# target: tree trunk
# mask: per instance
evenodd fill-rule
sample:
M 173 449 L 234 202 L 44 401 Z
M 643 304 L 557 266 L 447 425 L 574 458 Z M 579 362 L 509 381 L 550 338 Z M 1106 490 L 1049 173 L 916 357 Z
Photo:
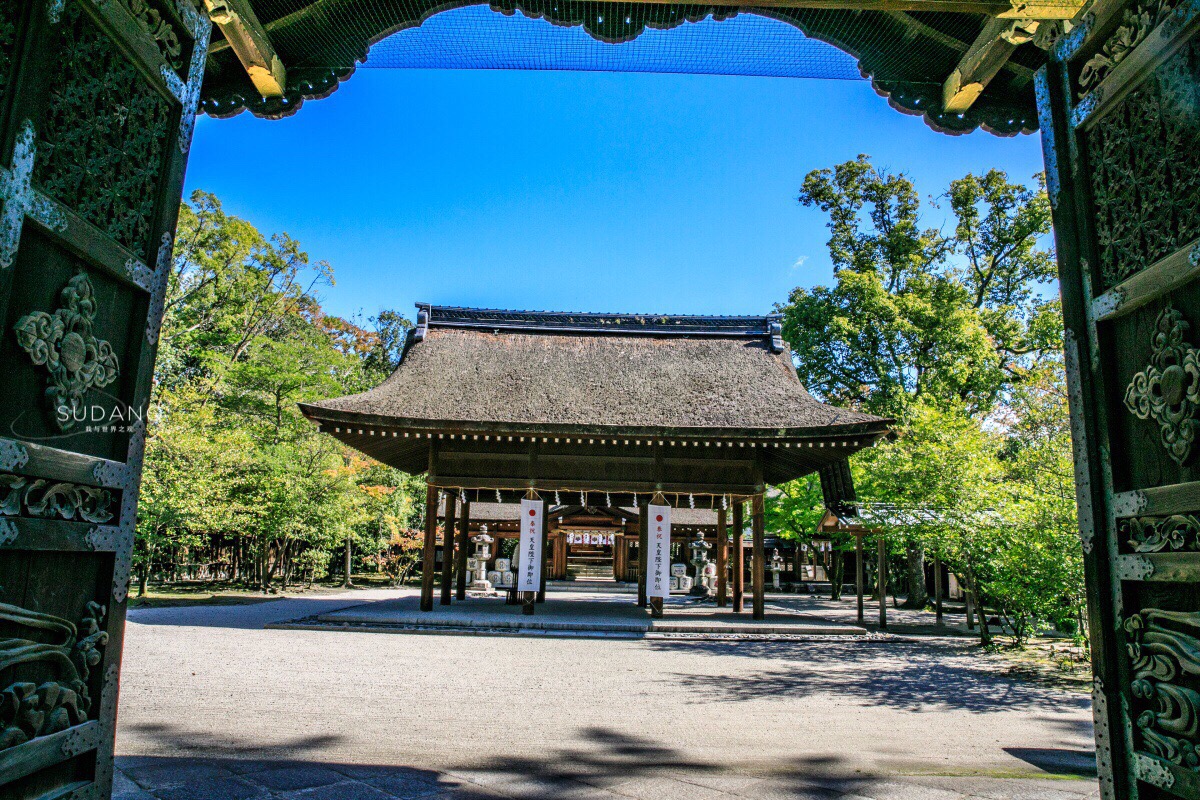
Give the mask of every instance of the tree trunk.
M 347 532 L 345 543 L 344 560 L 344 581 L 343 588 L 351 588 L 353 585 L 351 577 L 352 547 L 351 538 L 349 532 Z
M 830 577 L 831 587 L 831 600 L 836 601 L 841 599 L 844 580 L 846 554 L 842 551 L 836 549 L 831 552 L 830 557 L 832 569 Z
M 924 549 L 915 543 L 909 543 L 906 548 L 908 593 L 907 598 L 901 607 L 908 609 L 922 609 L 928 604 L 929 598 L 926 588 L 924 563 L 925 563 Z

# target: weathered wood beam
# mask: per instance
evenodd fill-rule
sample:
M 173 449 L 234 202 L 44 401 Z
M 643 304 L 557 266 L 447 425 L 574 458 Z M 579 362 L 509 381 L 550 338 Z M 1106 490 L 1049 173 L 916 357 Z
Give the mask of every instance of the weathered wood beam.
M 286 85 L 286 69 L 274 50 L 266 31 L 259 21 L 248 0 L 204 0 L 211 19 L 221 30 L 228 47 L 232 48 L 259 93 L 265 98 L 282 96 Z
M 466 591 L 468 580 L 467 566 L 468 552 L 470 545 L 470 501 L 464 492 L 462 498 L 462 509 L 460 517 L 460 524 L 459 540 L 456 564 L 456 600 L 466 600 Z
M 451 605 L 453 590 L 453 573 L 455 560 L 454 543 L 456 528 L 457 504 L 457 496 L 455 492 L 445 492 L 445 506 L 443 532 L 443 552 L 441 582 L 441 595 L 440 604 L 445 605 Z
M 728 568 L 727 564 L 729 544 L 728 545 L 727 512 L 724 508 L 717 511 L 717 549 L 716 553 L 717 587 L 716 605 L 721 609 L 728 605 Z
M 732 591 L 733 611 L 740 613 L 744 611 L 744 545 L 743 541 L 744 519 L 743 503 L 739 500 L 734 502 L 732 518 L 733 531 L 732 554 L 732 574 L 733 584 Z
M 765 618 L 765 518 L 764 499 L 762 494 L 756 494 L 751 500 L 752 518 L 752 588 L 753 594 L 752 619 L 761 621 Z
M 988 21 L 974 42 L 963 56 L 954 70 L 943 84 L 943 107 L 946 112 L 960 114 L 968 110 L 978 98 L 988 84 L 1005 65 L 1018 46 L 1032 40 L 1040 23 L 1034 19 L 1016 20 L 997 18 Z
M 879 630 L 887 630 L 887 582 L 888 578 L 887 559 L 887 545 L 884 537 L 881 532 L 877 538 L 878 555 L 877 578 L 877 591 L 879 599 Z
M 433 608 L 433 599 L 435 575 L 434 570 L 436 555 L 437 514 L 438 510 L 438 489 L 433 486 L 427 486 L 426 515 L 422 559 L 422 572 L 420 606 L 421 612 L 431 612 Z
M 863 533 L 855 533 L 856 568 L 857 619 L 859 625 L 863 625 L 865 620 L 864 611 L 864 558 L 863 537 Z

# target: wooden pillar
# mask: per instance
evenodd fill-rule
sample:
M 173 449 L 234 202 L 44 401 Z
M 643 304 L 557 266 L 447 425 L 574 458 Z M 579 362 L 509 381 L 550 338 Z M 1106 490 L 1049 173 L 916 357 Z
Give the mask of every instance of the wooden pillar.
M 648 573 L 647 566 L 648 534 L 648 502 L 639 505 L 639 524 L 638 535 L 639 557 L 637 574 L 638 580 L 638 597 L 637 604 L 641 607 L 646 607 L 648 603 L 647 590 L 647 577 Z
M 940 557 L 935 555 L 934 560 L 934 586 L 936 617 L 936 625 L 943 625 L 943 603 L 942 599 L 943 589 L 942 569 L 940 559 Z
M 765 618 L 765 538 L 764 499 L 762 494 L 755 494 L 752 500 L 752 521 L 753 558 L 752 569 L 753 608 L 752 617 L 756 620 L 761 620 Z
M 728 578 L 727 573 L 728 551 L 727 512 L 724 508 L 717 511 L 717 546 L 716 559 L 717 581 L 717 593 L 716 602 L 718 607 L 723 608 L 728 605 Z
M 733 611 L 739 613 L 744 610 L 744 559 L 743 536 L 744 522 L 743 515 L 744 507 L 742 501 L 738 500 L 733 505 L 733 538 L 732 547 L 733 551 L 732 572 L 733 585 L 732 590 Z
M 464 492 L 462 499 L 462 508 L 459 526 L 458 548 L 456 568 L 457 585 L 456 590 L 456 599 L 465 600 L 468 580 L 467 569 L 467 562 L 470 545 L 469 519 L 470 515 L 470 502 Z M 498 539 L 494 544 L 494 550 L 498 544 Z
M 541 520 L 542 555 L 539 588 L 536 597 L 536 603 L 544 603 L 546 598 L 546 585 L 548 580 L 550 551 L 549 542 L 549 504 L 545 503 Z
M 857 619 L 859 624 L 865 623 L 864 604 L 864 560 L 863 537 L 862 533 L 856 533 L 855 538 L 856 560 L 856 582 L 857 604 Z
M 427 489 L 426 509 L 425 534 L 422 561 L 422 575 L 420 609 L 425 612 L 433 611 L 434 574 L 436 555 L 437 514 L 438 489 L 430 485 Z
M 457 496 L 448 490 L 445 494 L 445 507 L 443 537 L 443 556 L 441 582 L 441 605 L 451 605 L 453 591 L 454 545 L 456 529 Z
M 883 534 L 878 534 L 878 553 L 877 586 L 879 598 L 879 628 L 885 631 L 887 627 L 887 555 L 886 542 Z

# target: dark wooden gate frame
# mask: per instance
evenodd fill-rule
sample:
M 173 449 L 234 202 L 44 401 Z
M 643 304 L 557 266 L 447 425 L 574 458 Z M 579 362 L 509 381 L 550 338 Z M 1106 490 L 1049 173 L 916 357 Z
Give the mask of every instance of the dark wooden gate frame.
M 17 434 L 13 416 L 47 401 L 68 404 L 84 357 L 112 365 L 113 394 L 129 408 L 143 407 L 149 392 L 176 218 L 205 59 L 210 22 L 188 4 L 91 0 L 0 0 L 0 339 L 0 506 L 0 643 L 0 659 L 11 657 L 14 639 L 37 657 L 22 665 L 4 660 L 16 680 L 12 703 L 53 705 L 57 714 L 6 722 L 29 741 L 0 750 L 0 793 L 13 799 L 109 797 L 121 648 L 145 428 L 66 439 Z M 1146 388 L 1151 383 L 1178 396 L 1178 371 L 1162 376 L 1196 349 L 1200 327 L 1200 200 L 1197 126 L 1200 0 L 1098 1 L 1081 26 L 1058 44 L 1036 82 L 1067 329 L 1066 348 L 1080 515 L 1093 639 L 1097 747 L 1103 798 L 1200 798 L 1196 724 L 1200 654 L 1200 477 L 1177 413 L 1168 420 Z M 55 317 L 84 332 L 79 342 L 35 324 Z M 47 370 L 41 345 L 62 356 L 56 372 Z M 126 153 L 152 152 L 151 159 L 126 163 Z M 16 324 L 27 326 L 19 349 L 11 336 Z M 1200 402 L 1183 415 L 1200 427 Z M 1171 91 L 1190 117 L 1179 120 Z M 111 341 L 117 361 L 97 345 Z
M 177 17 L 146 5 L 137 16 L 124 3 L 64 0 L 4 0 L 1 5 L 0 166 L 4 206 L 0 219 L 0 372 L 7 383 L 0 439 L 0 607 L 1 655 L 8 681 L 3 735 L 28 738 L 28 742 L 0 750 L 0 794 L 7 798 L 104 798 L 110 796 L 119 671 L 148 405 L 164 294 L 172 267 L 172 245 L 210 31 L 209 19 L 185 2 Z M 114 366 L 111 394 L 126 423 L 109 432 L 55 431 L 63 436 L 18 438 L 7 389 L 35 379 L 49 392 L 84 378 L 78 367 L 92 357 Z M 19 348 L 13 346 L 13 326 L 30 318 L 63 320 L 79 340 L 40 329 Z M 57 377 L 32 357 L 38 342 L 60 357 Z M 122 173 L 126 160 L 144 151 L 155 154 L 141 169 Z M 91 136 L 73 136 L 91 124 L 103 129 Z M 34 410 L 45 399 L 38 393 L 25 408 Z
M 1100 0 L 1077 29 L 1057 45 L 1035 81 L 1048 183 L 1053 210 L 1066 331 L 1065 345 L 1081 539 L 1084 551 L 1094 670 L 1093 703 L 1102 798 L 1200 797 L 1200 777 L 1196 770 L 1197 727 L 1183 719 L 1199 712 L 1195 667 L 1184 654 L 1200 645 L 1198 525 L 1200 494 L 1195 455 L 1165 448 L 1165 418 L 1137 412 L 1139 371 L 1145 378 L 1154 362 L 1154 335 L 1161 320 L 1170 328 L 1175 305 L 1184 307 L 1193 331 L 1179 346 L 1197 342 L 1197 277 L 1200 273 L 1200 177 L 1186 178 L 1200 168 L 1197 113 L 1200 109 L 1200 1 L 1134 5 Z M 1200 426 L 1194 406 L 1190 418 Z

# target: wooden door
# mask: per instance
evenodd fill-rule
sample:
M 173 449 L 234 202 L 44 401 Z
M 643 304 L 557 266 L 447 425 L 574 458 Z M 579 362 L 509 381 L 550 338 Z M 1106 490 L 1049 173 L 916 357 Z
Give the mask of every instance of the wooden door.
M 89 798 L 110 796 L 119 668 L 145 426 L 158 330 L 171 262 L 172 242 L 210 25 L 184 0 L 0 0 L 0 377 L 0 798 Z
M 1103 798 L 1200 798 L 1200 467 L 1200 135 L 1200 0 L 1159 0 L 1137 4 L 1099 0 L 1082 25 L 1058 43 L 1036 84 L 1060 267 L 1067 334 L 1066 344 L 1082 539 L 1085 555 L 1095 670 L 1094 705 Z

